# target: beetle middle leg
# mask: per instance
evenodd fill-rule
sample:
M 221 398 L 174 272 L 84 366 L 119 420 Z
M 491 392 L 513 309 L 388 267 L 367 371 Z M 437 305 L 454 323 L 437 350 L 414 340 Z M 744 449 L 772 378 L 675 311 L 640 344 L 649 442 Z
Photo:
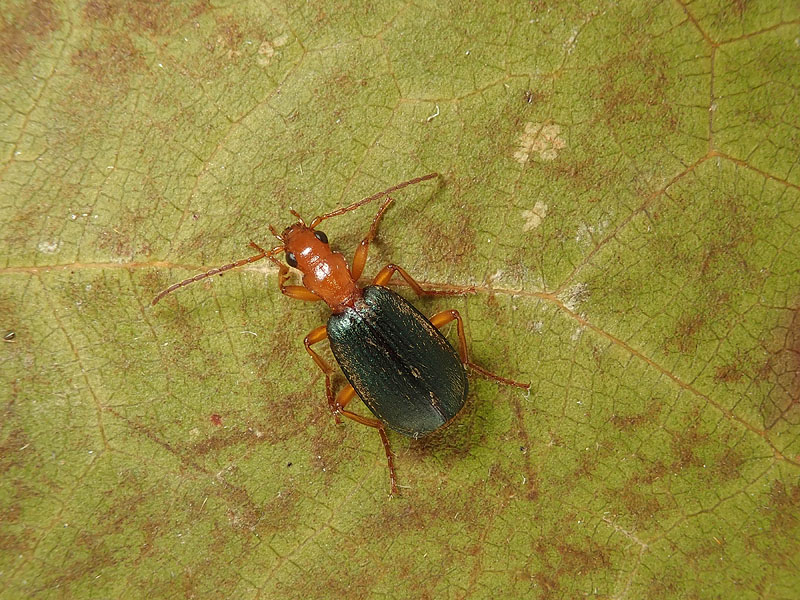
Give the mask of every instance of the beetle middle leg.
M 355 391 L 352 385 L 348 384 L 337 393 L 335 398 L 332 391 L 331 378 L 333 370 L 325 359 L 324 359 L 311 348 L 311 345 L 315 344 L 327 338 L 327 326 L 320 326 L 311 331 L 304 340 L 305 349 L 323 372 L 326 378 L 325 386 L 329 407 L 335 418 L 337 424 L 341 423 L 339 416 L 355 396 Z
M 526 390 L 530 389 L 530 385 L 496 375 L 469 360 L 462 318 L 457 310 L 448 310 L 434 315 L 430 320 L 435 327 L 440 328 L 453 320 L 457 321 L 459 344 L 459 353 L 462 363 L 485 377 Z M 396 272 L 400 275 L 418 295 L 454 295 L 462 292 L 435 291 L 425 290 L 402 268 L 393 264 L 389 264 L 380 271 L 373 281 L 374 285 L 385 285 Z
M 403 268 L 393 264 L 389 264 L 384 267 L 373 280 L 373 285 L 386 285 L 397 272 L 413 290 L 417 295 L 440 296 L 446 296 L 461 295 L 475 291 L 474 285 L 464 290 L 426 290 L 420 286 L 418 282 L 411 277 Z
M 334 415 L 337 424 L 341 423 L 340 414 L 364 425 L 377 429 L 380 435 L 383 444 L 389 467 L 391 484 L 391 491 L 393 495 L 398 493 L 393 456 L 388 438 L 384 426 L 380 421 L 364 417 L 345 409 L 355 395 L 355 391 L 352 385 L 347 385 L 334 397 L 331 384 L 331 376 L 333 371 L 329 364 L 310 347 L 310 346 L 327 338 L 327 326 L 320 326 L 311 331 L 305 338 L 304 343 L 306 350 L 325 375 L 325 386 L 329 407 Z
M 319 368 L 323 371 L 325 378 L 325 387 L 328 404 L 337 424 L 342 423 L 339 414 L 350 399 L 345 399 L 344 405 L 339 405 L 340 397 L 347 388 L 334 397 L 331 381 L 333 370 L 325 359 L 324 359 L 311 348 L 311 346 L 327 338 L 327 326 L 321 326 L 312 330 L 304 339 L 304 345 L 307 351 Z
M 497 381 L 504 384 L 514 386 L 526 390 L 530 389 L 530 385 L 499 376 L 468 360 L 469 359 L 463 323 L 463 319 L 457 310 L 447 310 L 436 314 L 431 317 L 430 322 L 438 329 L 455 320 L 457 321 L 457 327 L 459 342 L 459 353 L 462 363 L 483 376 Z

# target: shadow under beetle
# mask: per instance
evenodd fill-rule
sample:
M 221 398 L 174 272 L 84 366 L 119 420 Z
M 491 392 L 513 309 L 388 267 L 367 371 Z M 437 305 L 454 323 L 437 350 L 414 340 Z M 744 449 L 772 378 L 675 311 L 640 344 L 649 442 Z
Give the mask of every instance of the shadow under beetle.
M 457 310 L 442 311 L 428 319 L 406 300 L 385 286 L 397 272 L 418 295 L 453 295 L 452 292 L 425 290 L 401 267 L 390 263 L 380 271 L 371 285 L 362 288 L 357 284 L 367 260 L 369 245 L 375 236 L 379 222 L 393 200 L 389 194 L 405 187 L 438 177 L 438 173 L 430 173 L 399 184 L 347 206 L 316 217 L 308 226 L 296 211 L 290 213 L 299 220 L 279 234 L 270 224 L 270 231 L 281 244 L 267 251 L 250 241 L 258 254 L 202 273 L 168 287 L 152 300 L 153 305 L 172 292 L 192 283 L 265 258 L 279 265 L 278 284 L 282 294 L 303 301 L 325 301 L 332 311 L 327 324 L 311 331 L 304 340 L 306 350 L 325 375 L 325 387 L 328 404 L 338 424 L 341 415 L 377 430 L 382 440 L 389 467 L 392 495 L 398 492 L 392 451 L 385 431 L 386 427 L 412 438 L 424 436 L 448 424 L 458 413 L 466 401 L 468 386 L 465 365 L 488 378 L 527 390 L 529 385 L 498 376 L 469 361 L 462 317 Z M 386 198 L 373 220 L 369 231 L 356 250 L 351 268 L 342 254 L 331 250 L 326 235 L 315 228 L 323 221 L 346 213 L 382 197 Z M 334 395 L 331 383 L 332 367 L 311 347 L 325 338 L 329 339 L 331 349 L 349 384 Z M 456 320 L 460 350 L 457 354 L 438 328 Z M 346 409 L 356 393 L 377 419 L 367 418 Z M 302 273 L 302 285 L 286 285 L 290 269 L 274 256 L 284 251 L 287 264 Z

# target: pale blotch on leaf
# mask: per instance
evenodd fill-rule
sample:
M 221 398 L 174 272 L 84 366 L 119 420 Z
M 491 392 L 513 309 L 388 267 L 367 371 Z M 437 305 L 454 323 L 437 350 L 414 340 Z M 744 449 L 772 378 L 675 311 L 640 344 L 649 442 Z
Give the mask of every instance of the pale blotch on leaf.
M 566 147 L 566 142 L 560 135 L 560 126 L 556 124 L 548 124 L 527 122 L 519 141 L 519 149 L 515 152 L 514 157 L 520 164 L 525 164 L 533 154 L 537 154 L 541 160 L 550 161 L 556 158 L 560 150 Z
M 218 47 L 222 48 L 227 50 L 227 57 L 229 60 L 237 58 L 241 56 L 241 51 L 229 46 L 229 41 L 221 35 L 217 37 L 216 43 Z
M 576 241 L 580 244 L 589 244 L 596 238 L 602 236 L 609 226 L 609 220 L 604 220 L 595 225 L 580 224 L 576 232 Z
M 564 300 L 564 304 L 567 309 L 571 311 L 575 311 L 579 305 L 586 301 L 590 296 L 590 291 L 589 287 L 586 283 L 580 282 L 572 286 L 567 292 L 566 298 Z
M 571 54 L 574 49 L 575 49 L 577 40 L 579 33 L 579 29 L 573 28 L 570 36 L 564 44 L 564 49 L 566 50 L 567 54 Z
M 54 254 L 59 251 L 61 246 L 61 242 L 56 240 L 57 241 L 43 241 L 39 243 L 37 247 L 38 251 L 44 254 Z
M 270 40 L 263 41 L 259 47 L 257 61 L 260 66 L 264 67 L 268 65 L 276 52 L 276 49 L 286 44 L 288 40 L 288 34 L 283 34 L 270 41 Z
M 546 216 L 548 209 L 548 205 L 541 201 L 537 201 L 533 209 L 523 211 L 522 216 L 525 220 L 523 227 L 523 231 L 529 231 L 538 227 Z

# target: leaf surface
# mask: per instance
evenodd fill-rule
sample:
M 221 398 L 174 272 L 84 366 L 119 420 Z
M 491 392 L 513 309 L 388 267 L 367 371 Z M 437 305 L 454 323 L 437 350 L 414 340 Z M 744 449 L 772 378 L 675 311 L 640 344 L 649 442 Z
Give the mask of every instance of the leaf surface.
M 0 427 L 0 596 L 7 598 L 149 597 L 238 598 L 793 598 L 800 585 L 800 234 L 799 7 L 791 2 L 468 3 L 207 2 L 159 4 L 108 0 L 5 2 L 0 28 L 0 202 L 4 216 L 0 239 L 0 371 L 4 414 Z M 448 429 L 420 441 L 391 436 L 402 495 L 390 500 L 384 452 L 375 431 L 350 422 L 335 426 L 324 396 L 324 378 L 303 350 L 302 337 L 327 319 L 325 307 L 292 301 L 278 293 L 275 267 L 266 260 L 180 290 L 150 308 L 154 294 L 175 281 L 252 254 L 247 243 L 273 244 L 267 225 L 284 228 L 295 209 L 307 219 L 432 170 L 442 177 L 398 192 L 372 246 L 365 277 L 394 261 L 428 287 L 475 293 L 413 301 L 426 315 L 454 307 L 465 317 L 471 359 L 499 374 L 533 383 L 529 394 L 473 376 L 468 406 Z M 349 259 L 378 208 L 374 205 L 324 223 L 326 234 Z

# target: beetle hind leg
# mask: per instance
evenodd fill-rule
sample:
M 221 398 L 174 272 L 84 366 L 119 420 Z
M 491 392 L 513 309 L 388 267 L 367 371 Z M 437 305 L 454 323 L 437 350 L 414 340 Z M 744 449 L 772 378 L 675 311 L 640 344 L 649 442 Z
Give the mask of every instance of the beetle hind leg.
M 447 310 L 436 314 L 431 317 L 430 322 L 438 329 L 455 320 L 457 321 L 457 326 L 459 342 L 459 353 L 462 363 L 486 378 L 491 379 L 503 384 L 520 388 L 526 390 L 530 390 L 530 384 L 520 382 L 507 378 L 499 376 L 472 362 L 469 359 L 463 323 L 463 319 L 457 310 Z
M 359 423 L 377 429 L 382 441 L 387 459 L 390 477 L 391 491 L 392 496 L 399 494 L 397 486 L 393 455 L 386 431 L 384 425 L 379 420 L 367 418 L 347 410 L 341 410 L 341 414 Z

